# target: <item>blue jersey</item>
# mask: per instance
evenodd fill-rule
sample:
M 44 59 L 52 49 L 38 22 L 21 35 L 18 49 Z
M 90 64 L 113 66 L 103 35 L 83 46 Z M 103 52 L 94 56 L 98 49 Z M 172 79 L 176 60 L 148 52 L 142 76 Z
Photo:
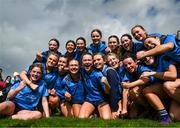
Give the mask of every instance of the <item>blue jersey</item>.
M 56 93 L 59 97 L 61 102 L 64 102 L 65 100 L 64 94 L 65 92 L 65 88 L 62 84 L 62 81 L 66 75 L 67 74 L 61 75 L 59 74 L 54 87 L 56 91 Z
M 117 111 L 119 106 L 118 107 L 118 103 L 122 96 L 122 89 L 121 82 L 122 82 L 118 74 L 115 69 L 111 68 L 113 67 L 109 67 L 106 65 L 104 65 L 102 72 L 105 77 L 107 78 L 108 82 L 109 83 L 111 87 L 109 95 L 109 98 L 110 106 L 113 112 Z
M 76 49 L 75 53 L 76 53 L 75 59 L 79 61 L 81 64 L 81 56 L 86 53 L 88 52 L 87 48 L 82 52 L 77 49 Z
M 56 80 L 58 76 L 58 71 L 55 67 L 51 72 L 47 72 L 46 67 L 45 63 L 44 65 L 43 63 L 43 79 L 47 84 L 47 89 L 53 89 L 56 82 Z
M 157 65 L 155 67 L 149 66 L 151 68 L 155 71 L 158 72 L 163 72 L 167 71 L 170 65 L 175 65 L 176 62 L 175 62 L 171 60 L 169 59 L 171 58 L 166 58 L 166 56 L 160 55 L 161 56 L 156 56 L 154 64 Z M 164 81 L 157 78 L 155 78 L 155 81 L 159 82 L 160 81 Z M 179 75 L 178 73 L 178 77 L 179 79 Z
M 160 33 L 151 33 L 147 35 L 150 36 L 154 36 L 159 37 L 164 36 Z
M 42 58 L 40 62 L 41 63 L 46 63 L 47 59 L 49 55 L 52 51 L 49 50 L 41 53 L 42 54 Z M 56 53 L 60 56 L 61 56 L 61 54 L 58 50 Z M 35 63 L 39 62 L 36 58 L 33 63 Z
M 14 102 L 21 108 L 29 110 L 34 110 L 35 108 L 38 104 L 42 97 L 47 96 L 48 96 L 48 92 L 46 88 L 46 84 L 43 80 L 39 80 L 36 84 L 38 85 L 38 87 L 35 91 L 30 88 L 30 87 L 26 85 L 23 89 L 19 91 L 15 97 L 13 99 Z M 14 90 L 19 86 L 20 82 L 19 82 L 15 84 L 11 87 L 11 90 Z
M 43 71 L 43 75 L 42 76 L 43 80 L 47 83 L 47 89 L 51 89 L 55 87 L 54 86 L 56 82 L 56 80 L 58 76 L 58 71 L 55 67 L 51 72 L 47 72 L 46 65 L 45 63 L 42 63 Z M 30 68 L 29 66 L 27 73 L 28 71 L 28 75 L 30 72 L 29 68 Z
M 82 104 L 84 102 L 85 98 L 85 93 L 84 84 L 81 78 L 77 81 L 73 81 L 73 80 L 70 75 L 69 73 L 64 79 L 63 78 L 62 84 L 65 88 L 65 92 L 67 92 L 71 94 L 71 103 L 78 103 Z
M 67 58 L 68 62 L 73 59 L 77 60 L 77 56 L 76 52 L 70 53 L 67 52 L 63 55 Z
M 136 55 L 137 52 L 145 49 L 144 45 L 142 44 L 144 43 L 138 42 L 134 42 L 133 45 L 131 53 L 135 55 Z
M 137 52 L 145 49 L 144 44 L 140 42 L 133 42 L 132 49 L 131 51 L 127 51 L 125 50 L 123 54 L 124 54 L 127 53 L 125 54 L 129 53 L 135 55 L 137 54 Z
M 104 94 L 105 85 L 101 82 L 101 77 L 102 79 L 103 75 L 102 73 L 95 70 L 94 70 L 89 73 L 88 73 L 83 69 L 82 68 L 81 73 L 83 77 L 83 82 L 86 84 L 84 84 L 85 86 L 86 96 L 85 100 L 92 103 L 97 103 L 97 105 L 102 102 L 106 101 Z
M 166 37 L 161 40 L 161 44 L 165 44 L 170 42 L 174 44 L 174 48 L 170 51 L 164 53 L 163 55 L 166 56 L 170 57 L 171 59 L 179 63 L 180 61 L 180 41 L 179 43 L 176 39 L 176 35 L 167 35 Z
M 96 54 L 96 53 L 100 52 L 106 55 L 109 54 L 105 51 L 106 47 L 107 49 L 106 42 L 102 41 L 101 40 L 97 46 L 92 43 L 92 45 L 91 43 L 89 47 L 88 48 L 88 52 L 92 54 Z
M 121 82 L 122 82 L 125 74 L 126 70 L 123 65 L 122 67 L 121 67 L 116 70 L 119 76 Z
M 128 81 L 132 82 L 139 79 L 140 75 L 144 72 L 152 72 L 153 70 L 147 67 L 142 65 L 138 65 L 137 70 L 135 72 L 131 73 L 130 74 L 127 70 L 124 76 L 123 81 Z M 148 76 L 149 80 L 151 83 L 154 82 L 154 76 L 149 76 L 149 78 Z
M 164 56 L 155 56 L 157 57 L 155 61 L 156 65 L 157 63 L 157 68 L 154 70 L 158 72 L 163 72 L 167 70 L 171 64 L 175 64 L 175 62 L 171 60 L 167 60 Z

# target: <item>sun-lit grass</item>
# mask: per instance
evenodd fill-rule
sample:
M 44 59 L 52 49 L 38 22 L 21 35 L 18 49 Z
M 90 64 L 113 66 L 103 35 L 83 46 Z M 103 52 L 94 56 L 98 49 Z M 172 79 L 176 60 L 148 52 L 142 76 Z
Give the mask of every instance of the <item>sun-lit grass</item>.
M 0 122 L 0 127 L 180 127 L 180 122 L 173 123 L 166 125 L 161 124 L 157 121 L 154 121 L 146 119 L 126 119 L 108 120 L 104 120 L 96 118 L 92 119 L 80 119 L 74 118 L 56 117 L 53 117 L 49 118 L 45 118 L 36 120 L 32 120 L 24 121 L 19 120 L 3 119 L 1 117 Z

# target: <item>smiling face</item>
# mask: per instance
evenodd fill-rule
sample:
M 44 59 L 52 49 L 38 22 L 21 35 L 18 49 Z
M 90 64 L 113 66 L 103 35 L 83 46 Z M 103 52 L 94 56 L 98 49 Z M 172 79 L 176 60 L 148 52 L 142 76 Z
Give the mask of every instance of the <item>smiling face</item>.
M 92 55 L 86 54 L 84 56 L 83 54 L 82 60 L 82 64 L 84 68 L 87 72 L 91 70 L 93 65 L 93 59 Z
M 59 47 L 56 41 L 55 40 L 51 40 L 49 43 L 49 50 L 52 51 L 56 52 L 57 51 Z
M 76 42 L 76 46 L 78 50 L 79 48 L 79 51 L 84 51 L 84 50 L 86 46 L 85 42 L 81 39 L 78 39 Z
M 102 70 L 104 66 L 105 62 L 102 55 L 98 54 L 97 54 L 93 56 L 94 65 L 96 68 L 97 69 Z
M 112 37 L 108 39 L 108 46 L 112 51 L 116 49 L 117 48 L 119 44 L 117 38 L 113 37 Z
M 68 42 L 66 45 L 66 49 L 68 53 L 73 53 L 76 47 L 74 43 L 72 42 Z
M 136 40 L 141 41 L 145 40 L 147 33 L 146 35 L 146 31 L 139 27 L 134 27 L 132 30 L 132 34 L 133 36 Z
M 71 60 L 69 63 L 69 70 L 71 74 L 77 74 L 79 71 L 79 62 L 76 60 Z
M 37 67 L 33 67 L 31 71 L 30 72 L 30 79 L 32 82 L 36 82 L 37 81 L 41 78 L 42 74 L 41 68 Z
M 64 70 L 64 69 L 67 65 L 67 58 L 63 57 L 59 57 L 58 65 L 58 69 L 60 72 Z
M 100 33 L 97 31 L 93 31 L 91 34 L 91 39 L 92 37 L 93 44 L 98 45 L 102 37 Z
M 131 51 L 133 44 L 132 40 L 131 39 L 130 40 L 128 36 L 124 36 L 122 37 L 121 38 L 121 43 L 123 47 L 126 51 Z
M 51 68 L 56 67 L 57 63 L 58 63 L 58 59 L 59 59 L 56 55 L 52 54 L 50 54 L 47 60 L 46 64 L 47 68 Z
M 123 65 L 128 72 L 132 73 L 136 71 L 137 67 L 137 63 L 130 57 L 126 58 L 123 60 Z
M 115 54 L 112 54 L 107 56 L 107 61 L 110 67 L 114 67 L 112 68 L 117 69 L 119 66 L 119 60 L 116 56 Z
M 151 49 L 155 48 L 156 46 L 160 45 L 160 39 L 158 38 L 153 37 L 149 37 L 145 39 L 144 44 L 144 45 L 148 50 Z

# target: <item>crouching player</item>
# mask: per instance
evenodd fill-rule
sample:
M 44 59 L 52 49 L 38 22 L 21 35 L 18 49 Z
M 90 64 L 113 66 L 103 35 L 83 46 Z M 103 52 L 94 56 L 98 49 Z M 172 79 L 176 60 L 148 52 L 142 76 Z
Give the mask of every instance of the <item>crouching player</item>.
M 151 72 L 152 70 L 142 65 L 138 64 L 138 62 L 134 55 L 127 54 L 124 56 L 123 63 L 124 68 L 125 66 L 126 71 L 125 75 L 123 79 L 122 86 L 127 89 L 129 89 L 130 97 L 132 98 L 133 104 L 131 105 L 135 105 L 133 109 L 130 109 L 129 114 L 130 117 L 138 117 L 143 115 L 143 117 L 145 113 L 142 113 L 143 107 L 146 110 L 150 109 L 149 108 L 149 106 L 145 100 L 145 98 L 143 96 L 142 91 L 144 88 L 146 86 L 150 83 L 154 81 L 154 77 L 150 76 L 148 77 L 140 78 L 141 74 L 146 71 L 147 72 Z M 139 115 L 140 114 L 142 115 Z

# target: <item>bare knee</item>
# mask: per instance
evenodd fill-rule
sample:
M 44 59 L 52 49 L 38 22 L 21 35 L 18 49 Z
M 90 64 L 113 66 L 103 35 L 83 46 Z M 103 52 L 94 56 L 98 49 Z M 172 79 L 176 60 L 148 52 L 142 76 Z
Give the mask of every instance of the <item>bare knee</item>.
M 111 118 L 111 114 L 109 113 L 110 114 L 103 115 L 102 119 L 106 120 L 110 120 Z
M 27 116 L 25 116 L 23 120 L 36 119 L 38 119 L 42 117 L 42 113 L 39 111 L 34 111 L 30 112 Z
M 3 115 L 5 115 L 9 116 L 13 114 L 15 110 L 15 104 L 13 102 L 9 101 L 5 102 L 4 102 L 0 104 L 0 113 Z
M 34 113 L 35 120 L 36 119 L 38 119 L 42 117 L 42 113 L 40 111 L 36 111 L 36 113 Z
M 102 102 L 99 106 L 98 104 L 98 110 L 102 119 L 107 120 L 111 119 L 111 110 L 109 104 L 108 105 L 105 101 L 103 104 Z
M 81 109 L 78 116 L 78 118 L 80 118 L 84 119 L 89 117 L 89 116 L 85 110 L 82 111 Z
M 82 118 L 89 118 L 90 114 L 91 115 L 95 108 L 94 105 L 88 102 L 84 102 L 82 106 L 81 107 L 79 114 L 79 116 L 77 117 Z
M 9 109 L 8 107 L 9 115 L 12 115 L 14 113 L 15 109 L 15 104 L 13 102 L 9 107 L 8 105 Z
M 172 84 L 172 82 L 164 82 L 163 87 L 164 91 L 168 93 L 171 93 L 172 89 L 173 89 Z
M 84 115 L 85 114 L 80 113 L 78 117 L 79 118 L 83 119 L 87 118 L 89 118 Z

